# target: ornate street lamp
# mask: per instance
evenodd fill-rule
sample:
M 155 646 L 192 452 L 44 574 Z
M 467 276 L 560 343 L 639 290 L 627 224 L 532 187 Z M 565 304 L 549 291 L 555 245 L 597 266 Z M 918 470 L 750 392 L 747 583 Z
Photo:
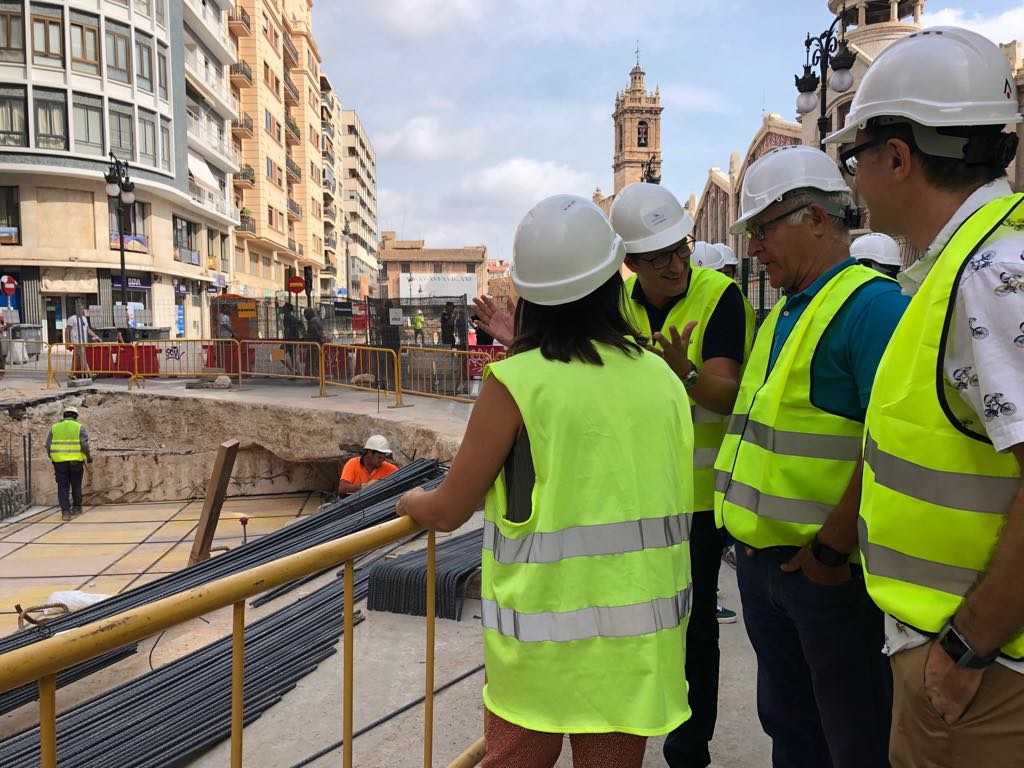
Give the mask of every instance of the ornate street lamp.
M 845 35 L 845 28 L 837 35 L 837 27 L 845 18 L 845 6 L 826 31 L 813 38 L 809 33 L 805 40 L 806 58 L 802 75 L 795 76 L 795 84 L 799 93 L 796 104 L 797 112 L 802 115 L 811 113 L 817 105 L 820 111 L 818 120 L 819 148 L 824 151 L 824 139 L 830 129 L 830 121 L 827 115 L 827 91 L 830 86 L 836 93 L 847 92 L 854 84 L 852 69 L 857 56 L 849 50 Z M 812 71 L 814 66 L 819 67 L 819 74 Z M 830 67 L 832 72 L 831 79 L 828 75 Z
M 116 202 L 119 240 L 121 283 L 120 294 L 125 313 L 125 341 L 132 342 L 132 330 L 128 321 L 127 280 L 125 256 L 124 234 L 129 222 L 128 212 L 134 205 L 136 198 L 134 190 L 135 186 L 128 176 L 129 165 L 127 161 L 119 161 L 115 155 L 110 153 L 111 164 L 105 177 L 106 182 L 106 194 Z

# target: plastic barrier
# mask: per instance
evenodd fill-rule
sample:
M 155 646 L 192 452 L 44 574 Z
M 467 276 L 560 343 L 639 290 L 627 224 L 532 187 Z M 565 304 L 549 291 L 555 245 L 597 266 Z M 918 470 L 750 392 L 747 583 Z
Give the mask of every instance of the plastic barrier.
M 401 391 L 424 396 L 472 403 L 478 393 L 480 375 L 474 376 L 472 372 L 475 368 L 482 374 L 483 367 L 492 359 L 484 352 L 418 347 L 402 347 L 400 351 L 401 361 Z
M 398 357 L 393 349 L 344 344 L 324 344 L 322 348 L 321 369 L 321 395 L 326 394 L 326 387 L 332 385 L 359 389 L 391 392 L 395 397 L 395 407 L 402 406 Z

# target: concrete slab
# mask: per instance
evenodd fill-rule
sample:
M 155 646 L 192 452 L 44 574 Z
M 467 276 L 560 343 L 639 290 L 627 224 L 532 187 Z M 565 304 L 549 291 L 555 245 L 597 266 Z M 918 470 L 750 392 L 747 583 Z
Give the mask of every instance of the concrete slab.
M 53 531 L 61 526 L 61 522 L 58 512 L 58 517 L 56 521 L 52 522 L 46 522 L 30 523 L 19 526 L 16 530 L 6 533 L 2 541 L 6 543 L 16 543 L 21 544 L 37 540 L 42 536 Z
M 82 546 L 95 546 L 101 543 L 132 543 L 137 542 L 153 534 L 162 524 L 154 521 L 141 523 L 125 522 L 116 525 L 87 522 L 83 521 L 58 527 L 40 536 L 34 543 L 41 544 L 58 544 Z
M 126 553 L 131 548 L 132 544 L 100 544 L 88 547 L 71 547 L 60 545 L 30 544 L 0 560 L 0 580 L 12 577 L 39 576 L 67 576 L 72 575 L 87 576 L 98 572 Z

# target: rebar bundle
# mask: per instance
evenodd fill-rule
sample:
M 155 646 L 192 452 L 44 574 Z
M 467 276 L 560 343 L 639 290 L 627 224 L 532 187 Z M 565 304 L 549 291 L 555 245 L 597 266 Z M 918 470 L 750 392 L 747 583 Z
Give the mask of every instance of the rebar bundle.
M 419 550 L 391 559 L 382 559 L 370 568 L 368 603 L 368 609 L 420 616 L 426 615 L 426 550 Z M 468 579 L 481 566 L 483 534 L 482 530 L 477 530 L 441 543 L 436 548 L 435 615 L 440 618 L 460 620 L 462 612 L 462 599 Z

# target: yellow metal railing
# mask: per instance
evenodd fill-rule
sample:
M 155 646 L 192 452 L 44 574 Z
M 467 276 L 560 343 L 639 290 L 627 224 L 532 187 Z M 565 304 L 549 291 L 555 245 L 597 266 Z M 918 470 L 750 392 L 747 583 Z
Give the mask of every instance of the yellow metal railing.
M 402 365 L 401 391 L 424 396 L 466 402 L 475 402 L 474 382 L 478 382 L 483 368 L 492 358 L 484 352 L 404 346 L 400 350 Z
M 241 368 L 243 377 L 261 377 L 311 380 L 319 383 L 321 379 L 320 367 L 321 345 L 316 342 L 283 340 L 245 340 L 239 340 L 242 365 Z
M 176 339 L 133 343 L 135 379 L 142 380 L 148 378 L 214 378 L 223 374 L 234 378 L 240 386 L 242 371 L 240 345 L 236 339 Z
M 55 385 L 59 377 L 124 376 L 128 378 L 129 388 L 135 381 L 134 352 L 132 344 L 103 342 L 93 343 L 59 344 L 49 344 L 47 350 L 47 387 Z
M 345 344 L 328 343 L 323 345 L 321 351 L 321 395 L 326 395 L 327 386 L 338 386 L 378 391 L 383 390 L 392 393 L 395 398 L 395 407 L 402 406 L 401 376 L 398 357 L 393 349 L 387 348 Z
M 354 558 L 422 530 L 412 519 L 403 517 L 223 578 L 60 634 L 0 655 L 0 693 L 35 681 L 39 687 L 40 768 L 56 768 L 58 760 L 56 738 L 56 675 L 63 670 L 117 648 L 140 641 L 169 628 L 229 606 L 233 606 L 231 756 L 231 768 L 241 768 L 243 752 L 245 600 L 279 585 L 344 564 L 343 766 L 351 768 L 354 701 L 354 645 L 353 620 L 354 598 Z M 423 765 L 432 766 L 435 614 L 435 534 L 430 532 L 427 541 L 425 706 Z

